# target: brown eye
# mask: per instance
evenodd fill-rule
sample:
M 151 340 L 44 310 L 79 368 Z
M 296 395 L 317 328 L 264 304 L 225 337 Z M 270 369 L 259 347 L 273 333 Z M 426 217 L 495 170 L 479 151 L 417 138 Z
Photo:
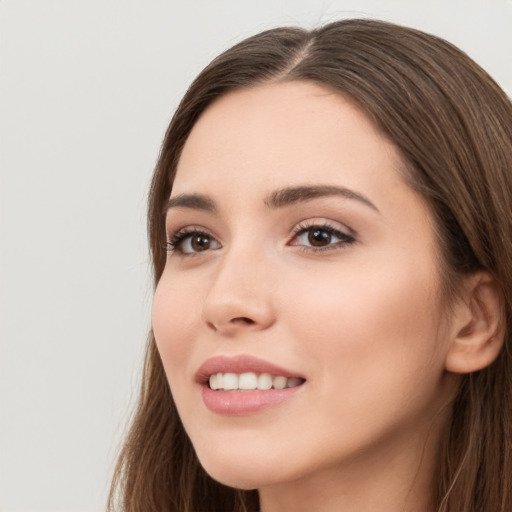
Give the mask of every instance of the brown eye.
M 308 231 L 308 241 L 311 246 L 318 247 L 331 244 L 332 234 L 323 229 L 315 228 Z
M 322 225 L 299 226 L 295 232 L 295 235 L 290 243 L 293 246 L 301 246 L 311 251 L 319 251 L 331 249 L 339 249 L 346 247 L 355 242 L 355 238 L 351 235 L 340 230 L 328 224 Z
M 179 232 L 175 235 L 172 238 L 167 244 L 169 253 L 178 253 L 182 255 L 189 255 L 212 250 L 218 249 L 222 246 L 216 239 L 206 232 L 196 231 L 185 232 Z
M 198 234 L 200 235 L 195 235 L 191 238 L 190 243 L 191 249 L 195 252 L 200 252 L 206 250 L 210 248 L 210 237 L 202 234 Z

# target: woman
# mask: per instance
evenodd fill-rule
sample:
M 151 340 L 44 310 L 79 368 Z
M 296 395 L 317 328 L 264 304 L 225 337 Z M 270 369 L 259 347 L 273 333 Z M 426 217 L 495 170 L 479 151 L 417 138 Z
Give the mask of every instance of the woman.
M 149 229 L 156 284 L 153 320 L 139 405 L 117 467 L 110 506 L 118 489 L 121 511 L 293 511 L 512 511 L 512 373 L 509 335 L 512 298 L 512 105 L 492 79 L 464 54 L 446 42 L 421 32 L 377 21 L 345 20 L 311 31 L 293 28 L 273 29 L 243 41 L 214 60 L 192 84 L 170 124 L 152 184 L 149 209 Z

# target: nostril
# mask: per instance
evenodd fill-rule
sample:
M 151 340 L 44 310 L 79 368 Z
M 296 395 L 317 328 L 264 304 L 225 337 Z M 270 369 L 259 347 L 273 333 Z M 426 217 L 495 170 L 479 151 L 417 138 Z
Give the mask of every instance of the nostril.
M 229 321 L 216 324 L 215 322 L 205 321 L 206 325 L 214 331 L 223 331 L 227 328 L 227 332 L 234 328 L 248 326 L 256 325 L 256 321 L 253 320 L 247 317 L 232 317 Z
M 245 317 L 236 317 L 231 320 L 232 323 L 239 324 L 251 325 L 255 323 L 252 319 Z

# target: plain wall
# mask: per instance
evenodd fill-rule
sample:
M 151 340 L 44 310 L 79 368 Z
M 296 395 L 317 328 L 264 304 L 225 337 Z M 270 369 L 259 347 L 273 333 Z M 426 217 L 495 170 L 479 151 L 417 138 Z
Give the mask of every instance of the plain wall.
M 151 285 L 145 230 L 145 206 L 148 183 L 165 129 L 178 102 L 191 80 L 212 57 L 237 41 L 260 30 L 285 23 L 310 27 L 342 17 L 375 17 L 406 24 L 440 35 L 463 48 L 507 90 L 512 93 L 512 2 L 508 0 L 355 1 L 283 0 L 117 0 L 4 0 L 0 2 L 0 93 L 1 347 L 0 358 L 1 422 L 1 510 L 5 512 L 98 512 L 103 510 L 110 476 L 131 398 L 136 395 L 146 333 L 150 325 Z

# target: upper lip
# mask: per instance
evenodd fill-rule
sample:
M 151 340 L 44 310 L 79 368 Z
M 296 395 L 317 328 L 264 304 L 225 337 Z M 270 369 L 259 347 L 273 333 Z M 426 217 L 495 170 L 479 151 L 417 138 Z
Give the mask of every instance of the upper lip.
M 202 384 L 206 383 L 212 374 L 221 373 L 243 373 L 247 372 L 264 373 L 268 373 L 274 376 L 283 376 L 289 378 L 303 378 L 303 376 L 294 372 L 259 358 L 245 354 L 231 355 L 233 356 L 223 355 L 219 355 L 211 357 L 202 364 L 196 373 L 196 381 Z

